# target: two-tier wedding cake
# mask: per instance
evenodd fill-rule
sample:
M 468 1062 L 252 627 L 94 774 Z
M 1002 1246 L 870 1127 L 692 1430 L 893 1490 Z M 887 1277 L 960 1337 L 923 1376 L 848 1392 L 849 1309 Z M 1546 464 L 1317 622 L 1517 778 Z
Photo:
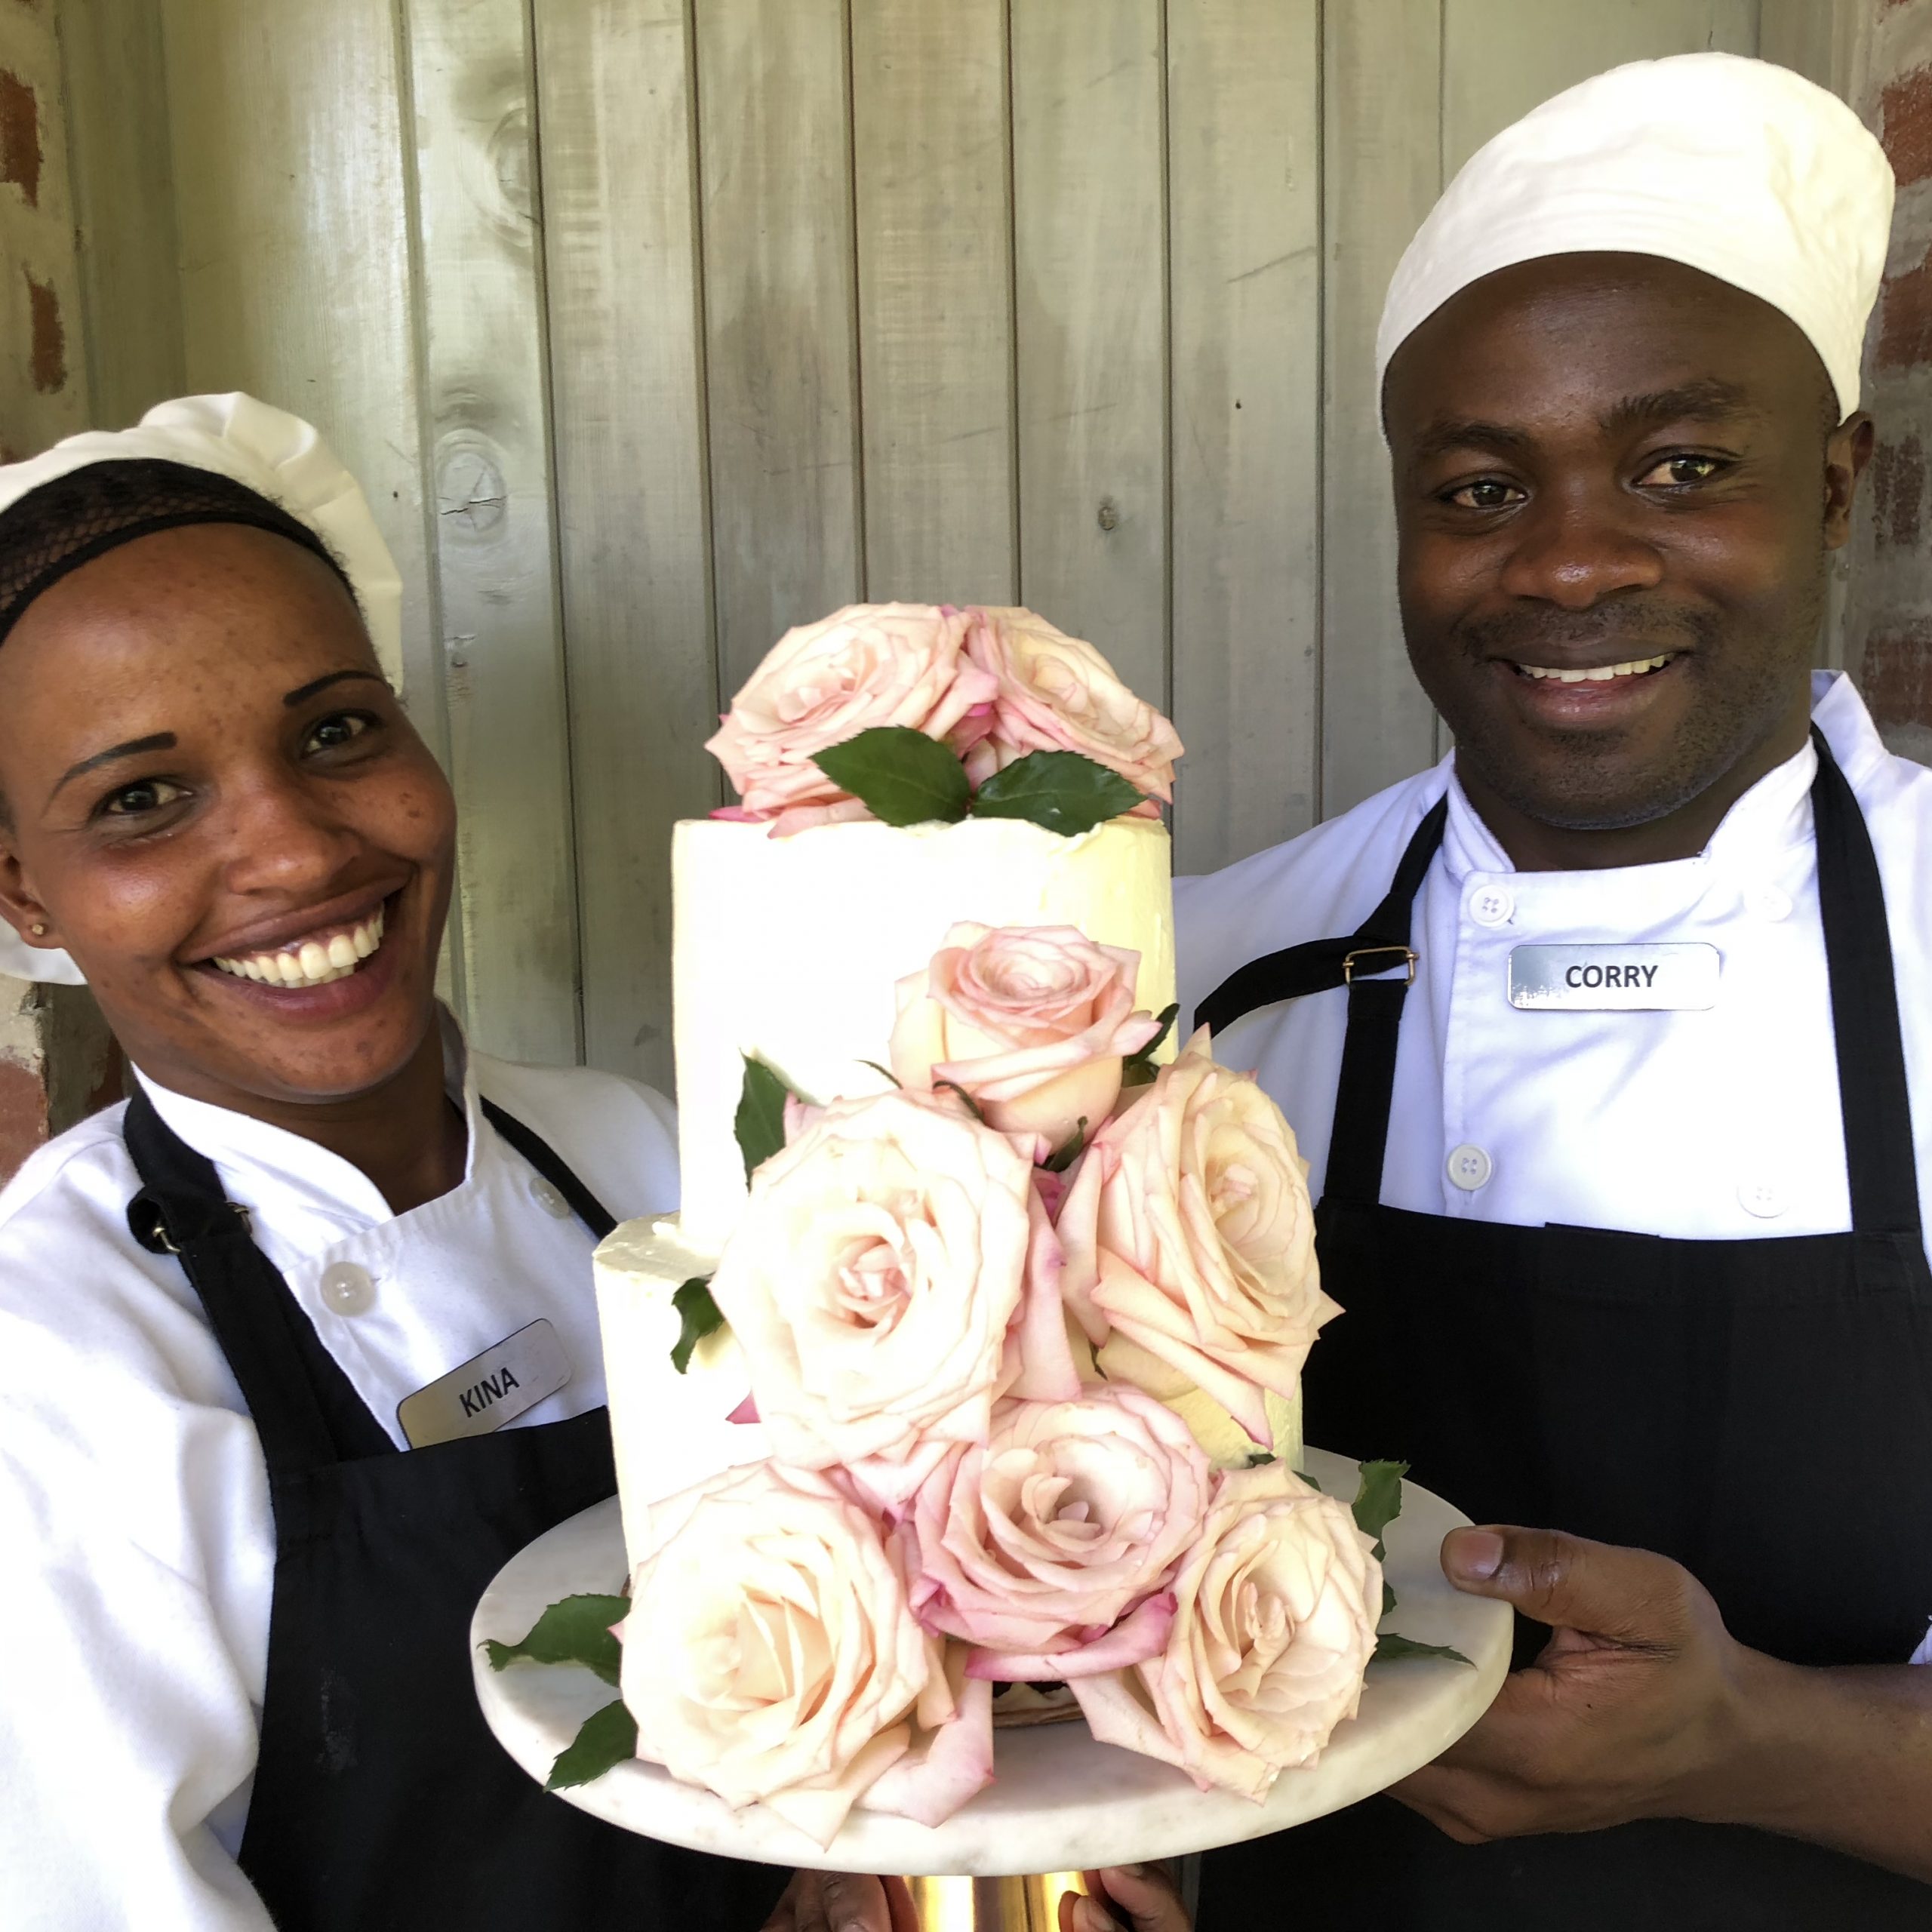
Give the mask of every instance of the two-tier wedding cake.
M 1354 1711 L 1382 1600 L 1378 1567 L 1348 1510 L 1297 1478 L 1300 1369 L 1332 1304 L 1318 1287 L 1303 1167 L 1281 1112 L 1251 1080 L 1214 1063 L 1206 1035 L 1176 1038 L 1168 838 L 1159 817 L 1181 747 L 1168 721 L 1121 686 L 1097 651 L 1023 611 L 857 606 L 786 635 L 739 695 L 712 741 L 741 803 L 675 832 L 674 980 L 683 1212 L 620 1226 L 597 1252 L 598 1291 L 631 1586 L 621 1684 L 643 1755 L 740 1804 L 762 1802 L 827 1843 L 854 1803 L 938 1822 L 992 1777 L 993 1690 L 1033 1716 L 1076 1704 L 1097 1735 L 1257 1797 Z

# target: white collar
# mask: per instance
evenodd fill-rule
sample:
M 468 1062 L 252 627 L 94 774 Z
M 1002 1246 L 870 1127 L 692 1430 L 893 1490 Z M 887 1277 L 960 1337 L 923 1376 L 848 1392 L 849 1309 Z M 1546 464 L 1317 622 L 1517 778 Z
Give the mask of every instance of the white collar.
M 162 1120 L 182 1141 L 214 1162 L 232 1197 L 251 1205 L 254 1190 L 244 1177 L 266 1174 L 316 1211 L 337 1218 L 346 1216 L 361 1225 L 374 1225 L 396 1218 L 386 1201 L 370 1178 L 352 1163 L 302 1135 L 163 1087 L 137 1066 L 133 1072 Z M 463 1186 L 476 1177 L 482 1150 L 479 1100 L 472 1059 L 454 1017 L 439 1004 L 437 1014 L 442 1038 L 445 1091 L 464 1115 L 467 1146 Z
M 1704 851 L 1690 859 L 1646 867 L 1610 869 L 1589 874 L 1539 874 L 1546 878 L 1587 876 L 1604 884 L 1620 872 L 1638 873 L 1660 881 L 1672 865 L 1705 871 L 1759 866 L 1768 855 L 1809 840 L 1813 836 L 1808 798 L 1818 764 L 1816 749 L 1808 740 L 1798 752 L 1760 779 L 1729 808 Z M 1869 776 L 1873 761 L 1889 756 L 1854 682 L 1841 672 L 1813 673 L 1813 715 L 1850 783 Z M 1437 767 L 1444 778 L 1449 808 L 1442 853 L 1450 876 L 1459 883 L 1472 873 L 1513 873 L 1518 869 L 1467 797 L 1457 776 L 1453 751 Z

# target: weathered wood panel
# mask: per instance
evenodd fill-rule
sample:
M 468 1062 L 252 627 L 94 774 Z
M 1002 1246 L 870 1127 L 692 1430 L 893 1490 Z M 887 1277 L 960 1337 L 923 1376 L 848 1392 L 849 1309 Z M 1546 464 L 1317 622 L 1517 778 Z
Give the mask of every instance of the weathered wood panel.
M 1132 688 L 1158 703 L 1169 700 L 1167 315 L 1162 11 L 1159 0 L 1019 0 L 1011 14 L 1021 599 L 1064 629 L 1096 641 Z
M 1374 366 L 1374 336 L 1390 274 L 1440 189 L 1441 0 L 1354 0 L 1347 7 L 1325 8 L 1324 128 L 1324 162 L 1321 815 L 1331 816 L 1427 764 L 1435 754 L 1435 717 L 1408 667 L 1396 605 L 1395 528 Z
M 783 630 L 863 595 L 847 23 L 843 0 L 703 0 L 696 10 L 712 531 L 718 645 L 723 688 L 728 698 Z
M 592 0 L 583 5 L 540 8 L 535 13 L 559 531 L 576 808 L 585 1054 L 589 1063 L 671 1088 L 669 827 L 721 801 L 718 768 L 702 748 L 720 709 L 711 603 L 696 212 L 691 25 L 688 0 Z
M 1189 751 L 1174 820 L 1176 870 L 1208 870 L 1306 829 L 1316 817 L 1320 605 L 1320 8 L 1310 0 L 1257 8 L 1243 0 L 1171 0 L 1168 14 L 1168 162 L 1171 203 L 1173 693 L 1175 720 Z
M 445 655 L 451 773 L 457 792 L 468 1025 L 478 1045 L 509 1058 L 558 1064 L 579 1060 L 576 880 L 570 803 L 570 758 L 554 555 L 540 233 L 532 199 L 536 168 L 525 11 L 521 0 L 407 0 L 422 250 L 421 328 L 427 465 L 435 492 L 434 554 Z
M 872 600 L 1011 604 L 1017 589 L 1006 19 L 1003 0 L 948 0 L 946 5 L 912 8 L 900 0 L 852 0 L 852 88 L 867 592 Z

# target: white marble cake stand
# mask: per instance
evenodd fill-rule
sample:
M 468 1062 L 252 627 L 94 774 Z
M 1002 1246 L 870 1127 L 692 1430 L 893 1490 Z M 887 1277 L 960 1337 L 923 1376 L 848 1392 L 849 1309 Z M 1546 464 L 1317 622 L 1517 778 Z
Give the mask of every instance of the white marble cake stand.
M 1315 1767 L 1284 1773 L 1261 1804 L 1221 1792 L 1201 1793 L 1174 1767 L 1095 1740 L 1078 1721 L 997 1733 L 998 1781 L 937 1829 L 887 1814 L 855 1811 L 828 1849 L 758 1806 L 737 1813 L 709 1792 L 678 1783 L 658 1767 L 632 1759 L 561 1797 L 624 1829 L 686 1847 L 755 1861 L 844 1871 L 990 1877 L 1057 1872 L 1183 1855 L 1269 1834 L 1343 1807 L 1386 1787 L 1436 1756 L 1472 1724 L 1495 1696 L 1508 1668 L 1512 1623 L 1507 1605 L 1457 1593 L 1442 1577 L 1437 1555 L 1443 1534 L 1468 1520 L 1427 1490 L 1405 1483 L 1401 1513 L 1387 1532 L 1387 1576 L 1400 1601 L 1390 1623 L 1413 1641 L 1452 1645 L 1473 1660 L 1473 1669 L 1443 1660 L 1415 1660 L 1372 1666 L 1356 1718 L 1340 1727 Z M 501 1571 L 480 1601 L 472 1625 L 477 1691 L 489 1724 L 514 1759 L 540 1782 L 585 1718 L 613 1696 L 587 1669 L 519 1663 L 494 1672 L 481 1647 L 484 1638 L 519 1641 L 546 1605 L 572 1592 L 618 1592 L 625 1573 L 620 1523 L 614 1498 L 569 1520 L 531 1543 Z M 1309 1450 L 1308 1469 L 1329 1494 L 1353 1497 L 1357 1466 L 1344 1457 Z

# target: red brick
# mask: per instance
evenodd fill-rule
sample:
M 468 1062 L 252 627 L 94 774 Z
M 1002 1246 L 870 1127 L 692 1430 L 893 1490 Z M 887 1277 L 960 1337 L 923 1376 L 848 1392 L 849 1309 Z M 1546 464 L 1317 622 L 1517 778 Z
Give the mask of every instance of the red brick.
M 0 69 L 0 180 L 19 185 L 29 205 L 36 205 L 42 157 L 39 135 L 37 97 L 33 89 L 12 72 Z
M 1882 294 L 1877 362 L 1881 368 L 1897 368 L 1932 363 L 1932 260 L 1888 279 Z
M 48 1137 L 47 1099 L 42 1081 L 32 1070 L 8 1059 L 0 1058 L 0 1183 L 3 1183 Z
M 1875 720 L 1882 726 L 1911 724 L 1932 727 L 1932 619 L 1911 620 L 1874 629 L 1867 639 L 1859 681 Z
M 1872 464 L 1875 535 L 1878 548 L 1916 549 L 1922 537 L 1928 475 L 1923 447 L 1918 436 L 1908 434 L 1895 444 L 1881 443 L 1875 452 Z
M 1881 99 L 1882 140 L 1900 185 L 1907 185 L 1932 177 L 1932 63 L 1894 78 L 1883 91 Z
M 28 285 L 31 323 L 30 369 L 36 388 L 45 393 L 58 392 L 67 380 L 64 334 L 57 294 L 53 286 L 38 281 L 29 271 L 23 271 Z

